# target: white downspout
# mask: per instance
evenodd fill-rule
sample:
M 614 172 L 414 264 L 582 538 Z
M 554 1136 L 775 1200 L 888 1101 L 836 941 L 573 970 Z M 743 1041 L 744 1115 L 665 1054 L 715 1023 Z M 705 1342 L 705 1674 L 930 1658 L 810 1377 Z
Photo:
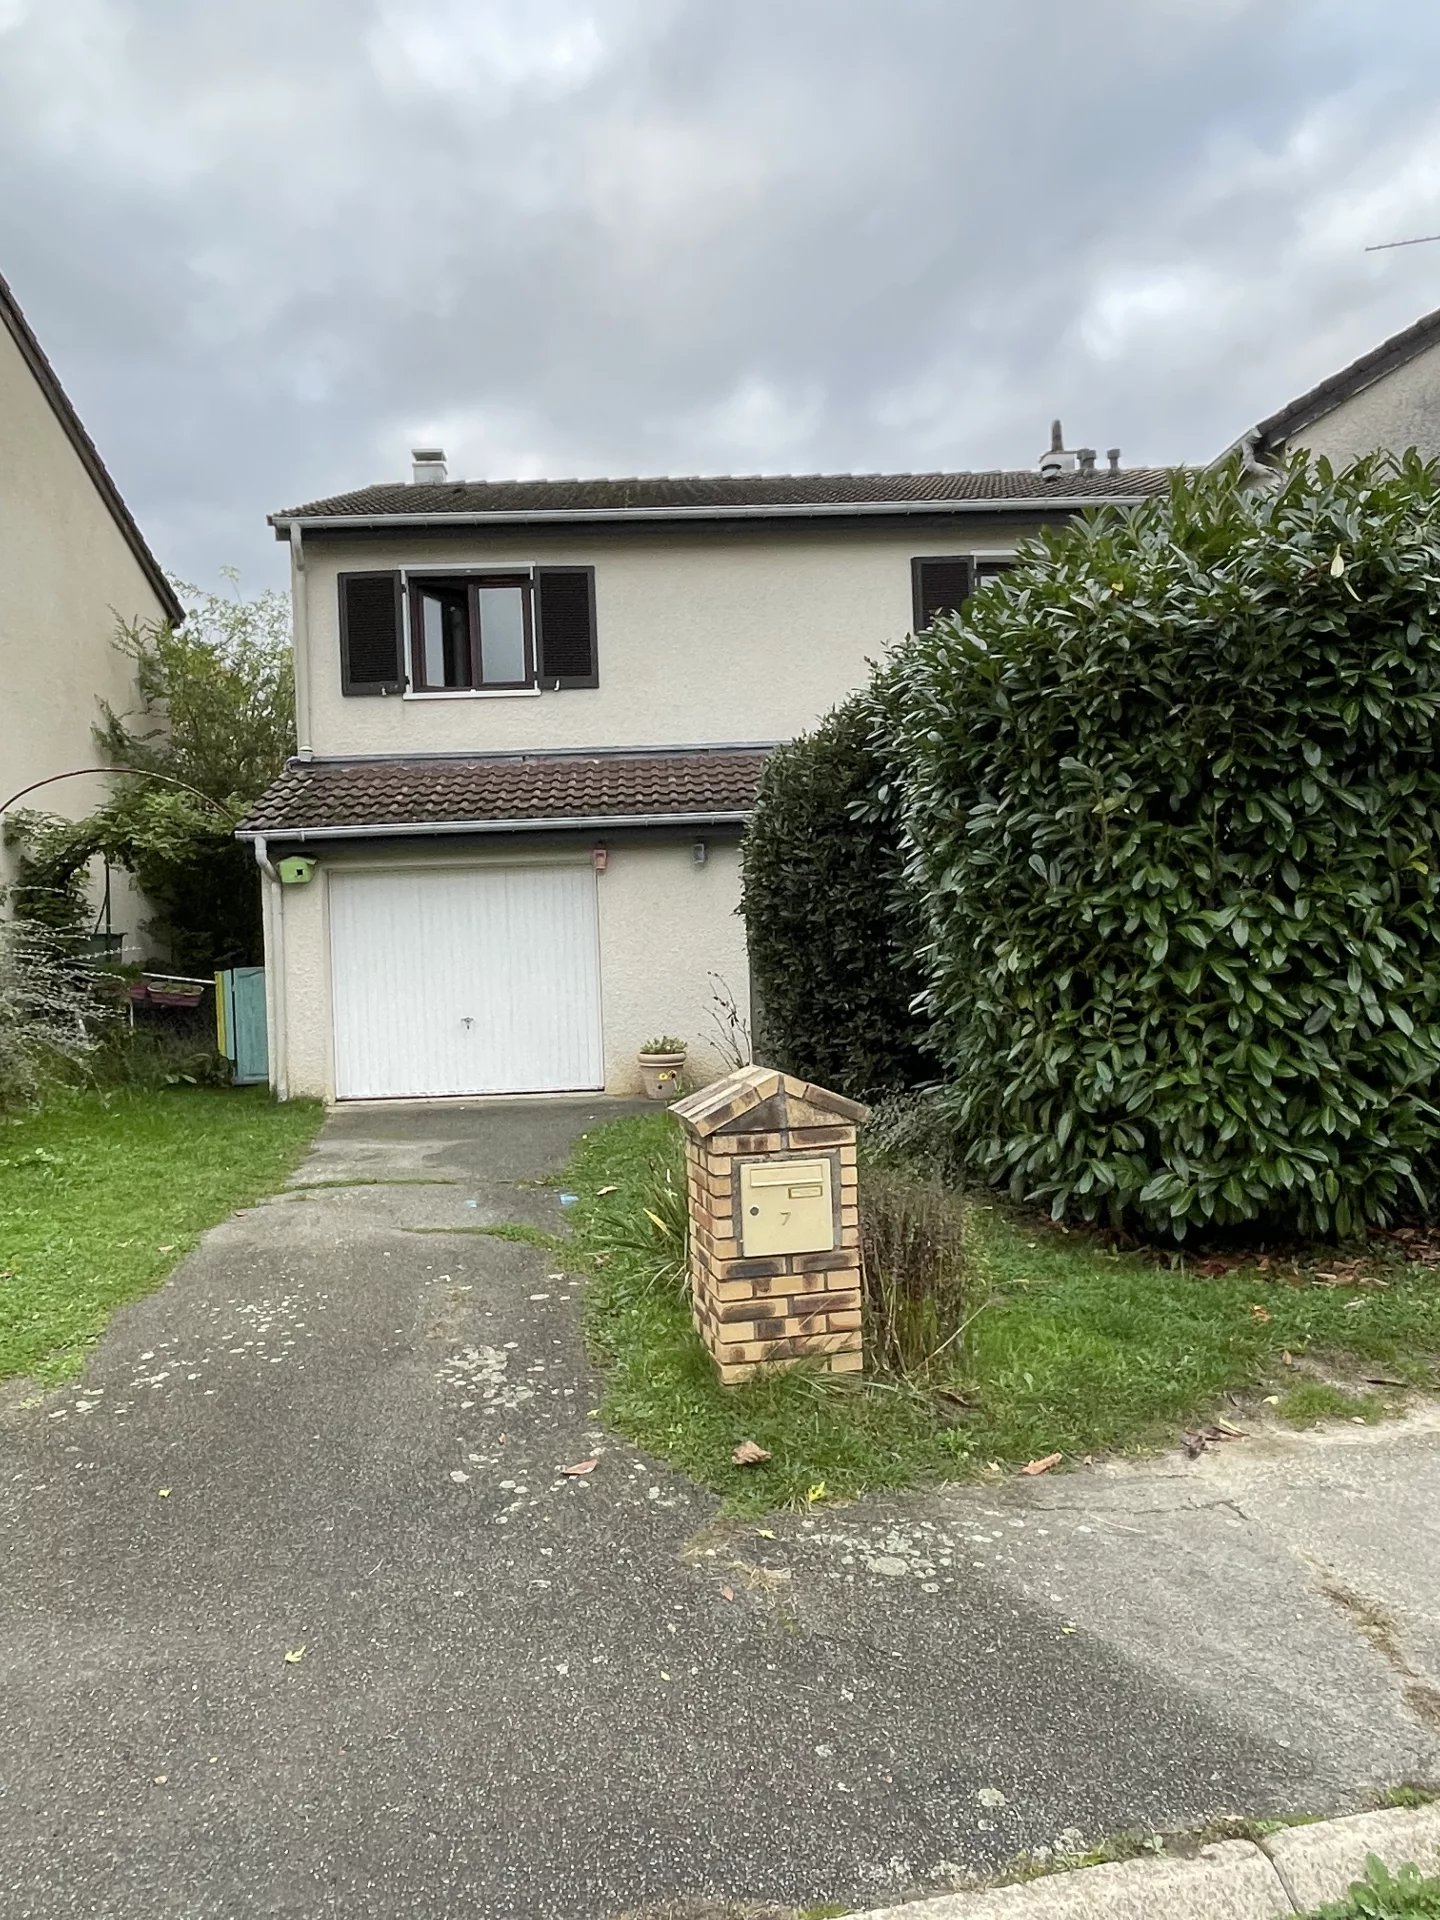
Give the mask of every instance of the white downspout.
M 262 917 L 266 966 L 265 977 L 269 1078 L 274 1097 L 282 1101 L 288 1098 L 288 1066 L 287 1059 L 284 921 L 283 891 L 276 868 L 270 859 L 265 836 L 258 834 L 253 843 L 256 860 L 262 874 Z
M 292 651 L 294 682 L 297 758 L 306 762 L 313 757 L 311 730 L 310 673 L 306 565 L 300 526 L 292 522 L 289 532 L 292 608 Z

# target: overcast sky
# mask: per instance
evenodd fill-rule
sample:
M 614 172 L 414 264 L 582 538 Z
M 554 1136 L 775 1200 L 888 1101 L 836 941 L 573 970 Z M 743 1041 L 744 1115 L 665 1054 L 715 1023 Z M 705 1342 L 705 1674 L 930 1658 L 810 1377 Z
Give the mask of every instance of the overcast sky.
M 1057 412 L 1070 445 L 1120 446 L 1138 464 L 1209 458 L 1250 423 L 1440 301 L 1440 245 L 1365 255 L 1366 243 L 1440 231 L 1440 9 L 1423 0 L 388 0 L 0 0 L 0 264 L 164 565 L 208 585 L 229 562 L 255 587 L 283 577 L 263 515 L 307 498 L 407 473 L 410 445 L 438 438 L 462 477 L 1031 465 Z

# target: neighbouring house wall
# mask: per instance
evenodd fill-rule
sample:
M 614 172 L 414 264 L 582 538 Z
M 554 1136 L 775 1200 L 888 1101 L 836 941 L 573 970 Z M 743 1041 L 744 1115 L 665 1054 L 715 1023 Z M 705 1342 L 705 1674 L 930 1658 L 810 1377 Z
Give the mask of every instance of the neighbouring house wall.
M 162 605 L 7 330 L 0 325 L 0 664 L 4 680 L 4 720 L 0 727 L 0 801 L 32 781 L 97 762 L 92 730 L 102 697 L 123 712 L 135 703 L 133 667 L 111 644 L 118 619 L 147 621 L 162 617 Z M 94 777 L 45 788 L 21 804 L 75 818 L 92 810 L 106 795 L 105 781 Z M 123 872 L 112 875 L 112 924 L 127 935 L 127 950 L 134 952 L 143 908 Z M 14 879 L 14 854 L 0 845 L 0 888 Z
M 1414 446 L 1428 459 L 1440 455 L 1440 346 L 1438 342 L 1337 407 L 1289 440 L 1288 449 L 1326 457 L 1336 466 L 1345 465 L 1364 454 L 1381 449 L 1399 454 Z
M 970 552 L 1008 553 L 1043 521 L 975 515 L 958 531 L 925 527 L 727 527 L 704 532 L 470 530 L 437 538 L 407 530 L 376 537 L 306 536 L 309 746 L 324 756 L 774 741 L 806 729 L 868 678 L 868 666 L 912 628 L 911 557 Z M 480 566 L 519 569 L 537 565 L 594 565 L 599 687 L 540 693 L 345 698 L 340 691 L 337 572 L 354 570 Z
M 748 1018 L 748 964 L 743 923 L 739 917 L 740 877 L 738 844 L 708 837 L 707 860 L 697 867 L 692 856 L 693 837 L 617 835 L 606 836 L 608 865 L 598 877 L 602 1026 L 606 1093 L 624 1095 L 641 1090 L 635 1055 L 644 1041 L 664 1031 L 688 1041 L 690 1073 L 698 1084 L 719 1076 L 729 1065 L 717 1050 L 711 973 L 721 977 Z M 589 865 L 595 837 L 555 836 L 523 845 L 504 835 L 487 840 L 392 842 L 324 850 L 306 846 L 320 860 L 314 879 L 303 885 L 267 884 L 267 947 L 272 1076 L 282 1094 L 334 1098 L 334 1078 L 328 918 L 327 874 L 342 867 L 552 861 Z

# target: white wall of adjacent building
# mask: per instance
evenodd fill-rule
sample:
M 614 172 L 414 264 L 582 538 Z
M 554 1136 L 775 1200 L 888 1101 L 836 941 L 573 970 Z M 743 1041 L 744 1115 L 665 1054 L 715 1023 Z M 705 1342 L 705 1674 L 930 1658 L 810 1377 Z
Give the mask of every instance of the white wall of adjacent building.
M 163 616 L 162 604 L 6 327 L 0 325 L 0 667 L 5 715 L 0 723 L 0 802 L 28 783 L 98 761 L 92 733 L 103 698 L 122 712 L 135 705 L 133 666 L 111 645 L 118 620 L 149 621 Z M 91 811 L 106 795 L 105 781 L 92 777 L 47 787 L 22 804 L 74 818 Z M 135 952 L 143 906 L 122 872 L 112 875 L 112 922 Z M 0 888 L 15 878 L 15 855 L 0 844 Z M 94 905 L 99 912 L 101 876 L 93 876 Z

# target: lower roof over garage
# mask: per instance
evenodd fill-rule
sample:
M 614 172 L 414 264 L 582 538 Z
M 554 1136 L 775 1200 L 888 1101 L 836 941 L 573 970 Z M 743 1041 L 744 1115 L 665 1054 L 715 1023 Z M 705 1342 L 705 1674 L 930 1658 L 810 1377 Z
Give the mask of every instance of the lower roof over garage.
M 236 830 L 244 838 L 322 839 L 374 833 L 552 830 L 626 824 L 692 826 L 743 823 L 753 807 L 769 744 L 758 745 L 290 761 Z

